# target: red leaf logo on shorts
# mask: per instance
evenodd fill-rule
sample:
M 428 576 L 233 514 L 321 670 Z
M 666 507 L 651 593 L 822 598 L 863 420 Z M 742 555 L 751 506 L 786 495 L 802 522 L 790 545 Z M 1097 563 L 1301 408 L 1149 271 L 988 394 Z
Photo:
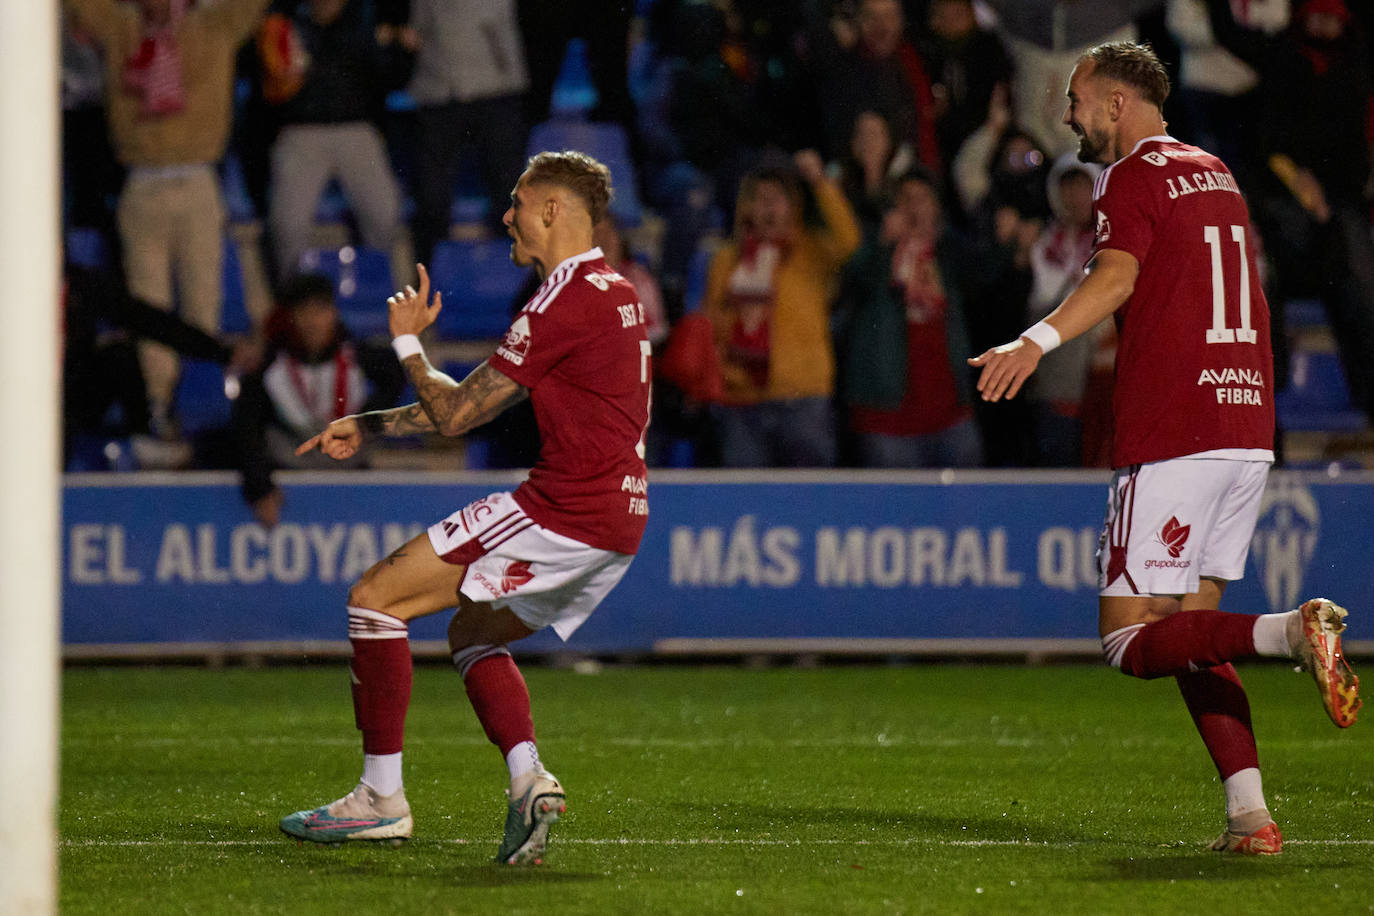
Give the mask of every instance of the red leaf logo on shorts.
M 1190 531 L 1190 525 L 1181 525 L 1176 517 L 1171 517 L 1161 530 L 1159 537 L 1160 541 L 1167 549 L 1172 558 L 1179 558 L 1187 541 Z
M 507 592 L 527 583 L 534 578 L 531 568 L 531 561 L 512 561 L 503 572 L 501 583 L 501 589 L 503 593 Z

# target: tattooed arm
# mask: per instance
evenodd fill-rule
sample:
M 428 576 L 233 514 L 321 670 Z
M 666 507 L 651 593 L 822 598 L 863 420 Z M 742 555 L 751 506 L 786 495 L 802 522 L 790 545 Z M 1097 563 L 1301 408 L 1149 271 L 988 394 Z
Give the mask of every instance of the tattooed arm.
M 529 395 L 527 389 L 484 362 L 457 384 L 447 375 L 432 368 L 423 354 L 406 357 L 403 365 L 419 397 L 418 403 L 398 411 L 410 411 L 400 423 L 407 424 L 401 433 L 435 430 L 446 436 L 458 436 L 484 424 Z M 411 430 L 408 424 L 428 424 Z
M 336 460 L 349 457 L 358 451 L 365 436 L 404 435 L 436 431 L 446 436 L 457 436 L 485 423 L 528 396 L 528 390 L 483 362 L 460 383 L 432 366 L 422 350 L 405 356 L 401 363 L 420 399 L 415 404 L 340 418 L 295 449 L 298 456 L 317 448 Z M 432 324 L 442 307 L 442 296 L 437 291 L 431 304 L 429 275 L 422 264 L 416 264 L 421 289 L 408 286 L 388 299 L 389 326 L 393 339 L 418 334 Z
M 404 365 L 420 398 L 416 404 L 344 417 L 334 421 L 320 433 L 298 446 L 296 453 L 300 455 L 317 448 L 336 460 L 351 457 L 361 446 L 365 438 L 435 432 L 448 436 L 459 436 L 485 423 L 528 396 L 528 390 L 483 362 L 460 383 L 432 367 L 423 355 L 408 356 Z

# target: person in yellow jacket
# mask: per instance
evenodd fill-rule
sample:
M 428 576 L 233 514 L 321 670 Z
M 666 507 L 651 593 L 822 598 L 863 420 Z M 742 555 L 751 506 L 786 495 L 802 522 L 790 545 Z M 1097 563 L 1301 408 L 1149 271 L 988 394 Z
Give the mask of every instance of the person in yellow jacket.
M 717 252 L 710 265 L 703 308 L 713 328 L 723 382 L 723 397 L 714 412 L 724 467 L 826 467 L 837 463 L 833 401 L 835 366 L 829 323 L 831 306 L 841 270 L 860 242 L 862 232 L 841 189 L 825 176 L 821 157 L 813 150 L 803 150 L 794 156 L 795 169 L 768 165 L 748 174 L 740 187 L 733 238 Z M 804 224 L 804 183 L 810 188 L 823 224 L 815 229 Z

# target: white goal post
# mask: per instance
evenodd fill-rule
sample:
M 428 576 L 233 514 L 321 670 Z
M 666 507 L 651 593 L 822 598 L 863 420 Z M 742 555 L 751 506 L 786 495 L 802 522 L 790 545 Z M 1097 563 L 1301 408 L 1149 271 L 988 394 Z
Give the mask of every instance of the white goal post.
M 0 735 L 0 786 L 5 790 L 5 815 L 0 822 L 0 913 L 44 914 L 56 911 L 56 830 L 60 580 L 58 543 L 60 438 L 59 149 L 58 3 L 53 0 L 3 0 L 0 4 L 0 316 L 0 417 L 7 443 L 0 451 Z

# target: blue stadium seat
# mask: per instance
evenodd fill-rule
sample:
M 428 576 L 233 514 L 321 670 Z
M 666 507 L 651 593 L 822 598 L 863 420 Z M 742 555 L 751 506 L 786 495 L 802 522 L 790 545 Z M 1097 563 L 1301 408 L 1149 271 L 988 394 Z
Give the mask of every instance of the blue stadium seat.
M 1290 331 L 1305 327 L 1324 327 L 1328 324 L 1324 305 L 1320 300 L 1312 299 L 1291 299 L 1282 304 L 1284 311 L 1285 324 Z
M 184 358 L 181 363 L 181 375 L 175 397 L 177 414 L 184 434 L 191 439 L 200 434 L 229 426 L 232 403 L 226 395 L 224 373 L 222 367 L 212 362 Z
M 241 265 L 237 246 L 233 239 L 226 237 L 224 247 L 222 273 L 222 299 L 220 327 L 225 334 L 246 335 L 252 331 L 252 321 L 247 311 L 245 290 Z
M 610 168 L 615 194 L 609 210 L 622 227 L 635 227 L 641 222 L 641 211 L 637 188 L 637 175 L 626 134 L 622 126 L 616 123 L 597 123 L 567 118 L 554 118 L 536 125 L 531 129 L 527 144 L 527 154 L 532 155 L 541 151 L 577 150 L 597 159 Z
M 688 268 L 683 295 L 683 314 L 695 313 L 700 309 L 705 295 L 710 264 L 715 251 L 715 245 L 698 244 L 692 255 Z
M 346 246 L 338 249 L 312 249 L 302 256 L 300 266 L 302 270 L 328 276 L 334 283 L 337 303 L 343 322 L 355 336 L 363 338 L 388 334 L 386 300 L 397 290 L 391 274 L 389 257 L 386 252 L 364 246 Z
M 1292 354 L 1288 386 L 1276 394 L 1276 406 L 1280 428 L 1287 430 L 1355 431 L 1365 427 L 1365 415 L 1351 404 L 1345 375 L 1335 352 L 1299 348 Z
M 591 79 L 585 39 L 575 38 L 567 43 L 565 54 L 553 88 L 549 109 L 557 116 L 581 116 L 595 106 L 599 97 Z
M 444 306 L 437 320 L 437 328 L 441 336 L 458 339 L 501 338 L 510 324 L 515 297 L 528 281 L 529 271 L 514 265 L 509 258 L 510 242 L 504 238 L 475 241 L 442 241 L 435 246 L 429 273 L 442 295 Z
M 256 207 L 249 192 L 241 161 L 235 152 L 229 151 L 225 156 L 220 169 L 220 180 L 222 197 L 225 203 L 227 220 L 232 223 L 250 223 L 258 218 Z
M 95 270 L 110 267 L 110 252 L 107 240 L 101 230 L 91 227 L 74 226 L 66 230 L 65 236 L 66 260 L 77 266 Z

